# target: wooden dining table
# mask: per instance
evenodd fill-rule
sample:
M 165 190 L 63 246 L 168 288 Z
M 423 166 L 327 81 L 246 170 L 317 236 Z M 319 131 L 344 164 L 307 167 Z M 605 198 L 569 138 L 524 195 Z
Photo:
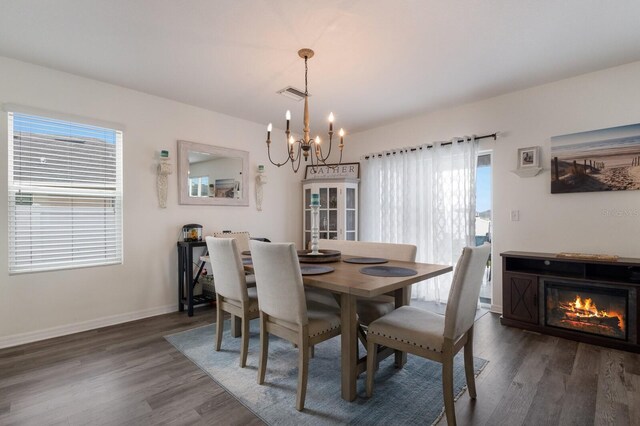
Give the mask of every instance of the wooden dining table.
M 355 264 L 340 261 L 323 264 L 334 268 L 333 272 L 320 275 L 309 275 L 303 276 L 304 286 L 328 290 L 338 296 L 341 312 L 341 397 L 349 402 L 355 400 L 357 394 L 356 387 L 357 378 L 360 373 L 366 370 L 366 356 L 358 357 L 358 326 L 356 303 L 358 298 L 370 298 L 388 293 L 394 295 L 396 308 L 406 304 L 409 298 L 409 285 L 439 276 L 452 271 L 452 267 L 447 265 L 428 264 L 413 262 L 389 261 L 383 266 L 394 266 L 412 269 L 416 271 L 416 275 L 401 277 L 383 277 L 367 275 L 359 271 L 364 267 L 375 265 Z M 379 360 L 394 352 L 396 365 L 400 367 L 406 362 L 406 353 L 397 351 L 393 352 L 383 348 Z M 353 256 L 343 254 L 342 258 L 346 259 Z
M 317 275 L 303 275 L 304 286 L 327 290 L 334 294 L 339 302 L 341 313 L 341 397 L 349 402 L 355 400 L 357 394 L 356 385 L 358 375 L 366 370 L 366 356 L 358 357 L 358 323 L 356 305 L 358 298 L 371 298 L 385 294 L 393 294 L 396 308 L 405 305 L 409 299 L 409 285 L 442 275 L 452 271 L 452 266 L 411 262 L 394 261 L 390 260 L 383 266 L 392 266 L 412 269 L 416 271 L 416 275 L 401 277 L 379 277 L 365 274 L 359 271 L 364 267 L 375 265 L 356 264 L 340 261 L 321 264 L 335 268 L 333 272 Z M 381 348 L 377 358 L 381 360 L 393 353 L 395 357 L 395 362 L 398 367 L 403 366 L 406 361 L 406 353 L 385 348 Z M 231 317 L 231 335 L 238 338 L 241 334 L 239 318 Z M 341 259 L 347 259 L 353 257 L 361 257 L 343 254 Z M 252 271 L 252 264 L 246 264 L 245 270 Z M 204 256 L 202 260 L 209 261 Z

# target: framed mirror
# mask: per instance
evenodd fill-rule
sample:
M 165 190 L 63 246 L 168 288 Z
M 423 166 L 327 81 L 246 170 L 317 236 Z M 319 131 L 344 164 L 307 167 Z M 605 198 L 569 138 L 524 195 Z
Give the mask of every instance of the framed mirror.
M 226 205 L 249 206 L 248 195 L 249 152 L 180 140 L 178 140 L 178 169 L 179 203 L 189 205 Z

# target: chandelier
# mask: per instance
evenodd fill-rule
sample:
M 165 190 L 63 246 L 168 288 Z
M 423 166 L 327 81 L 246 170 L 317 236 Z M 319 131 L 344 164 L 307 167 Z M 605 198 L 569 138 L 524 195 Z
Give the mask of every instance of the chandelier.
M 267 139 L 266 141 L 269 161 L 275 166 L 280 167 L 290 162 L 294 173 L 297 173 L 300 166 L 302 157 L 304 157 L 305 162 L 309 161 L 313 167 L 320 165 L 327 165 L 327 161 L 330 155 L 332 146 L 334 115 L 330 113 L 328 119 L 329 123 L 328 140 L 328 147 L 326 156 L 323 154 L 321 137 L 317 136 L 312 140 L 310 136 L 308 98 L 308 82 L 307 78 L 308 70 L 307 61 L 314 56 L 313 50 L 305 48 L 298 51 L 298 55 L 305 60 L 305 84 L 304 99 L 303 136 L 300 140 L 295 140 L 290 131 L 290 126 L 291 114 L 289 110 L 286 111 L 286 136 L 285 141 L 287 152 L 287 158 L 282 162 L 273 162 L 270 151 L 272 125 L 270 122 L 267 129 Z M 338 164 L 341 164 L 342 156 L 342 152 L 344 145 L 344 130 L 340 129 L 339 134 L 341 143 L 337 146 L 340 150 L 340 158 Z

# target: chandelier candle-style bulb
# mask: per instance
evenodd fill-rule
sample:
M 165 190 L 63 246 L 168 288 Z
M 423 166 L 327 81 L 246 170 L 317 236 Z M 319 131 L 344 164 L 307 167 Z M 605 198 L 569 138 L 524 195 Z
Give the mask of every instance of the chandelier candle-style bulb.
M 282 162 L 273 162 L 270 151 L 270 135 L 272 128 L 271 124 L 268 125 L 267 148 L 269 161 L 275 166 L 280 167 L 290 162 L 294 173 L 297 173 L 301 164 L 302 156 L 307 162 L 310 158 L 311 166 L 315 171 L 318 166 L 322 165 L 326 166 L 331 153 L 333 138 L 333 126 L 335 118 L 332 112 L 328 116 L 329 125 L 328 138 L 328 146 L 325 146 L 326 150 L 326 156 L 321 147 L 321 141 L 318 135 L 314 140 L 311 136 L 309 105 L 308 80 L 308 60 L 314 56 L 314 52 L 310 49 L 302 49 L 298 51 L 298 56 L 304 59 L 305 67 L 305 81 L 302 137 L 296 141 L 292 135 L 290 128 L 291 113 L 288 109 L 285 114 L 286 122 L 285 141 L 288 142 L 287 147 L 287 158 Z M 342 150 L 344 142 L 344 132 L 341 128 L 339 150 L 340 148 L 340 155 L 337 165 L 341 164 L 342 160 Z
M 267 128 L 268 133 L 267 134 L 267 141 L 270 141 L 270 137 L 272 129 L 272 123 L 269 123 L 268 127 Z

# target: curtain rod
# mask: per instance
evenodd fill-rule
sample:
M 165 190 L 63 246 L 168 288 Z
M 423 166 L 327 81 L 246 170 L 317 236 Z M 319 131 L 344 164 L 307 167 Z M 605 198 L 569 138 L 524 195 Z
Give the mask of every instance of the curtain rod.
M 496 133 L 466 138 L 461 138 L 457 143 L 468 142 L 474 140 L 479 140 L 489 138 L 493 138 L 493 140 L 497 140 L 497 131 Z M 403 148 L 384 153 L 385 156 L 394 155 L 398 152 L 413 152 L 417 150 L 422 150 L 424 145 L 423 146 L 408 148 Z M 366 160 L 373 156 L 374 157 L 381 157 L 384 155 L 382 153 L 367 155 L 363 158 Z M 439 145 L 442 146 L 450 145 L 454 142 L 451 141 L 447 142 L 443 142 Z M 431 148 L 435 145 L 426 145 L 427 149 Z

